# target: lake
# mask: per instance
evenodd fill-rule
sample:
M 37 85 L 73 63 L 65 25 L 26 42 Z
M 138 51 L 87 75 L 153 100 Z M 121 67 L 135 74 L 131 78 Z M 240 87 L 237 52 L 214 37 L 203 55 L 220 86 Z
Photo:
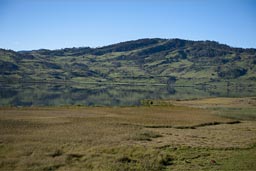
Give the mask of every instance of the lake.
M 78 84 L 64 83 L 60 84 L 34 83 L 16 83 L 14 84 L 0 83 L 0 106 L 55 106 L 74 105 L 97 106 L 136 106 L 140 105 L 142 100 L 149 99 L 190 99 L 210 97 L 235 97 L 256 96 L 256 88 L 244 86 L 222 87 L 192 86 L 183 87 L 181 86 L 155 85 L 124 85 L 102 84 Z

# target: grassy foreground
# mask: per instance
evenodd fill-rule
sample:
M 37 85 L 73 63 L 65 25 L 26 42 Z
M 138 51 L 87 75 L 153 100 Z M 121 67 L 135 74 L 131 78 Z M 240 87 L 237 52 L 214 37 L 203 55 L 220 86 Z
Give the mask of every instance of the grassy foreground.
M 22 171 L 47 171 L 114 170 L 212 170 L 256 170 L 256 164 L 256 98 L 215 98 L 209 99 L 186 101 L 171 101 L 161 104 L 172 104 L 172 105 L 129 107 L 65 107 L 39 108 L 35 107 L 27 108 L 0 108 L 0 170 L 5 171 L 13 170 Z

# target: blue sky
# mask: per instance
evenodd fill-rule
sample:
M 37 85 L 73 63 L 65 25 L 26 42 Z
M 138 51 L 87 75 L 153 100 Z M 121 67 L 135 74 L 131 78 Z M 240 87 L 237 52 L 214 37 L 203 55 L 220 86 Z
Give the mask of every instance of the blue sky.
M 193 40 L 214 40 L 235 47 L 256 48 L 256 0 L 118 0 L 34 0 L 0 0 L 0 48 L 19 50 L 27 50 L 44 48 L 51 49 L 56 49 L 68 47 L 80 47 L 85 46 L 96 47 L 124 41 L 145 38 L 177 38 Z

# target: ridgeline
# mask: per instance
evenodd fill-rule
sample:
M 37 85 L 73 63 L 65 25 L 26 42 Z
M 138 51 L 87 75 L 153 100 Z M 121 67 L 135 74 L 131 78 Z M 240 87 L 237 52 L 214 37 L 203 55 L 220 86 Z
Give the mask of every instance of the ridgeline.
M 185 85 L 189 82 L 195 84 L 213 84 L 223 82 L 237 82 L 255 83 L 256 77 L 256 49 L 251 49 L 235 48 L 213 41 L 193 41 L 177 39 L 162 39 L 156 38 L 154 39 L 143 39 L 132 41 L 123 42 L 98 48 L 83 47 L 77 48 L 68 48 L 56 50 L 50 50 L 44 49 L 28 51 L 16 51 L 0 49 L 0 82 L 65 82 L 88 83 L 127 83 L 136 84 L 140 83 L 153 84 L 170 84 L 174 82 L 181 85 Z

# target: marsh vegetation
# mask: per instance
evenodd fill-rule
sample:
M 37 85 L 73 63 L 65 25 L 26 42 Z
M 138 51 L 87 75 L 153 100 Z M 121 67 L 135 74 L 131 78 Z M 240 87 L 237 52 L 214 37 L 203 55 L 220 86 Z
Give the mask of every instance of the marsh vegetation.
M 256 154 L 256 123 L 255 119 L 256 99 L 252 98 L 216 98 L 196 100 L 176 101 L 168 101 L 168 105 L 156 105 L 133 107 L 81 107 L 77 106 L 55 107 L 1 107 L 0 112 L 0 170 L 6 171 L 11 170 L 23 171 L 32 170 L 57 171 L 68 170 L 72 171 L 81 170 L 252 170 L 256 168 L 255 162 Z

